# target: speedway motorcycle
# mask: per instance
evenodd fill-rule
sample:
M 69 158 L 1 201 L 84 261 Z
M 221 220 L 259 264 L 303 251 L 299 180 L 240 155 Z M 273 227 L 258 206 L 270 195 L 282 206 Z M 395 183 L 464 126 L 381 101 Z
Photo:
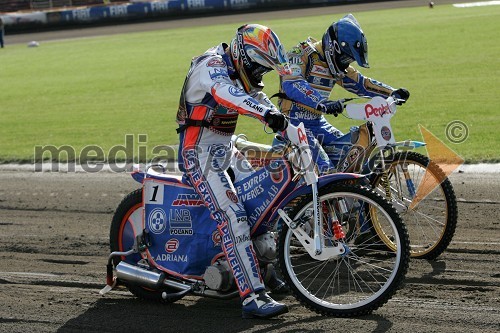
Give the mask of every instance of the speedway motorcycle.
M 375 97 L 364 103 L 350 103 L 345 105 L 347 118 L 366 121 L 365 123 L 351 128 L 350 132 L 337 139 L 333 146 L 323 147 L 338 172 L 347 172 L 365 174 L 373 189 L 388 199 L 399 212 L 408 230 L 411 243 L 411 256 L 415 258 L 428 259 L 435 259 L 447 248 L 453 237 L 457 223 L 457 204 L 453 186 L 440 167 L 426 156 L 412 150 L 425 146 L 423 142 L 409 140 L 396 142 L 390 121 L 396 112 L 397 101 L 392 97 Z M 248 157 L 254 166 L 262 165 L 268 158 L 261 158 L 271 151 L 280 151 L 281 144 L 275 147 L 247 142 L 244 147 L 253 146 L 252 155 Z M 382 241 L 391 248 L 395 247 L 389 239 L 382 235 L 366 236 L 366 242 L 375 243 Z M 358 98 L 343 99 L 344 103 Z
M 234 185 L 248 215 L 252 240 L 271 230 L 278 249 L 258 258 L 260 262 L 274 262 L 294 296 L 306 307 L 323 315 L 338 316 L 354 316 L 368 314 L 382 305 L 393 295 L 402 282 L 407 271 L 409 259 L 409 243 L 406 229 L 397 212 L 389 202 L 373 191 L 361 185 L 366 179 L 362 175 L 347 173 L 332 174 L 319 177 L 315 172 L 303 124 L 299 127 L 289 126 L 286 131 L 288 152 Z M 217 224 L 194 189 L 181 178 L 159 172 L 150 167 L 146 172 L 138 171 L 132 175 L 142 186 L 125 197 L 116 210 L 110 227 L 110 253 L 107 268 L 107 284 L 100 294 L 105 294 L 118 284 L 124 284 L 136 297 L 168 303 L 175 302 L 187 294 L 224 300 L 239 297 L 233 274 L 222 250 Z M 356 241 L 359 230 L 349 227 L 376 218 L 377 223 L 368 223 L 392 240 L 394 248 L 372 248 Z

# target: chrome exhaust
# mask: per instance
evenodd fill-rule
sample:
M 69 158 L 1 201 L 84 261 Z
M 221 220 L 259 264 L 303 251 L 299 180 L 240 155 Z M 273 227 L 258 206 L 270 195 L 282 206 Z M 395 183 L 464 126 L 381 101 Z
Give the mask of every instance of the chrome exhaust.
M 172 302 L 181 298 L 189 293 L 193 293 L 194 295 L 226 300 L 234 298 L 239 295 L 238 290 L 226 293 L 222 293 L 217 291 L 203 289 L 201 290 L 195 290 L 192 285 L 179 282 L 172 280 L 166 279 L 166 274 L 162 272 L 153 271 L 121 261 L 116 267 L 116 279 L 139 285 L 143 287 L 150 288 L 154 290 L 160 290 L 166 287 L 176 290 L 179 292 L 173 293 L 162 292 L 163 299 Z
M 165 273 L 161 272 L 161 273 L 149 270 L 136 266 L 127 263 L 122 261 L 115 267 L 117 279 L 139 285 L 145 287 L 157 290 L 164 286 Z

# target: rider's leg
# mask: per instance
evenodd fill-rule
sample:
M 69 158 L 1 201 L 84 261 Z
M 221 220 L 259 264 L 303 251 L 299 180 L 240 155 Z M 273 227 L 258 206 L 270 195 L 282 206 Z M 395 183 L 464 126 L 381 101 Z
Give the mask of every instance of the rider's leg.
M 278 303 L 267 296 L 260 295 L 265 291 L 259 267 L 250 237 L 250 227 L 247 221 L 247 216 L 243 206 L 239 201 L 238 196 L 227 172 L 232 155 L 232 150 L 221 145 L 212 145 L 210 146 L 200 147 L 183 152 L 184 164 L 190 182 L 203 200 L 210 211 L 213 219 L 217 221 L 222 240 L 222 247 L 231 268 L 243 302 L 243 317 L 250 317 L 254 316 L 268 318 L 288 311 L 286 305 Z

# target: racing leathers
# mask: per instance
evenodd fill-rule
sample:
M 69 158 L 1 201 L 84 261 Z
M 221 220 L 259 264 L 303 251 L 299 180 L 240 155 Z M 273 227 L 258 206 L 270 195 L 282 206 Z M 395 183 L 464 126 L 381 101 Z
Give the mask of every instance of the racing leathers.
M 292 75 L 281 80 L 280 98 L 278 104 L 282 112 L 289 115 L 291 124 L 297 125 L 302 121 L 305 126 L 313 157 L 316 162 L 320 172 L 329 172 L 335 169 L 328 155 L 334 154 L 333 142 L 339 137 L 344 134 L 329 123 L 318 108 L 320 104 L 328 99 L 335 84 L 339 85 L 348 91 L 360 96 L 380 96 L 387 97 L 393 92 L 394 88 L 372 79 L 365 77 L 352 66 L 348 67 L 344 76 L 339 78 L 334 78 L 330 71 L 323 52 L 322 42 L 309 37 L 306 41 L 300 43 L 291 49 L 288 53 Z
M 234 275 L 242 300 L 250 294 L 264 290 L 264 286 L 255 252 L 250 237 L 250 227 L 247 221 L 247 214 L 239 199 L 227 169 L 237 181 L 248 176 L 253 170 L 242 154 L 231 146 L 231 136 L 235 131 L 238 115 L 241 114 L 253 117 L 264 123 L 269 112 L 277 112 L 276 108 L 262 92 L 256 91 L 249 94 L 242 89 L 241 83 L 236 77 L 232 61 L 226 52 L 228 45 L 223 43 L 208 50 L 203 54 L 193 59 L 182 90 L 179 110 L 177 115 L 178 131 L 180 135 L 179 158 L 179 166 L 189 182 L 200 196 L 216 222 L 222 239 L 222 247 Z

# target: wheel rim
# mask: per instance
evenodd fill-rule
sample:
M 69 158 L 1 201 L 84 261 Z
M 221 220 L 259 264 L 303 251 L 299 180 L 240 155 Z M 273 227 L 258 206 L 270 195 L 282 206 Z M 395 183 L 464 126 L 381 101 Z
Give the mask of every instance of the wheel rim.
M 367 306 L 381 297 L 392 284 L 396 276 L 401 260 L 402 252 L 399 246 L 395 253 L 383 245 L 383 249 L 375 250 L 368 247 L 370 240 L 356 245 L 356 240 L 360 235 L 362 227 L 358 225 L 357 231 L 343 243 L 349 248 L 346 255 L 338 258 L 332 258 L 325 261 L 319 261 L 312 259 L 300 245 L 290 229 L 286 233 L 284 243 L 284 260 L 288 276 L 299 293 L 305 296 L 308 302 L 316 304 L 328 310 L 341 310 L 358 309 L 363 306 Z M 386 220 L 385 231 L 387 235 L 392 234 L 394 244 L 400 244 L 400 238 L 396 226 L 388 213 L 372 200 L 356 193 L 337 192 L 321 196 L 322 201 L 334 201 L 338 198 L 350 198 L 352 207 L 356 202 L 361 203 L 361 207 L 357 210 L 360 216 L 368 210 L 362 207 L 366 204 L 372 205 L 377 212 L 378 222 L 382 226 L 382 220 Z M 308 214 L 308 209 L 312 209 L 312 203 L 300 209 L 296 217 L 300 217 Z M 306 230 L 305 224 L 300 227 Z M 366 234 L 372 230 L 364 230 Z M 354 216 L 352 211 L 349 216 Z
M 410 239 L 410 253 L 412 257 L 417 257 L 425 255 L 431 252 L 439 245 L 441 240 L 444 236 L 448 219 L 448 205 L 445 193 L 437 176 L 432 172 L 426 172 L 428 169 L 425 165 L 416 161 L 394 161 L 391 165 L 389 171 L 389 182 L 391 190 L 391 197 L 406 208 L 400 215 L 406 225 Z M 414 187 L 418 192 L 419 186 L 428 186 L 428 184 L 436 184 L 433 190 L 414 207 L 411 206 L 412 198 L 405 183 L 404 169 L 406 169 L 413 182 Z M 393 247 L 390 241 L 381 234 L 381 239 L 388 247 Z M 425 179 L 426 185 L 422 185 Z

